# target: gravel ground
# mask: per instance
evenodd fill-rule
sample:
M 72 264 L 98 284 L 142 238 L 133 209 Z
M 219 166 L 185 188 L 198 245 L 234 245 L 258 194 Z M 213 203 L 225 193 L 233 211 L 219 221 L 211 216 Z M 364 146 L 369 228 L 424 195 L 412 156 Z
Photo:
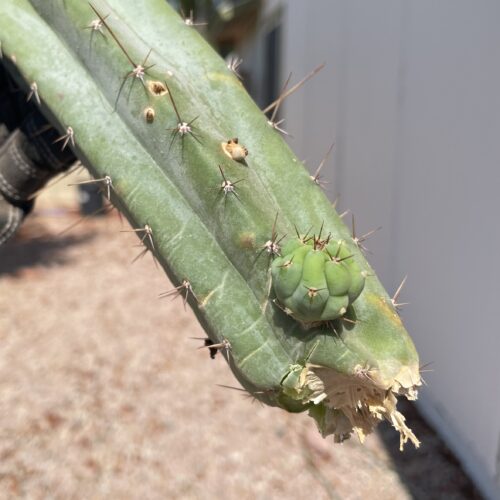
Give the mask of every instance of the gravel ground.
M 238 386 L 222 357 L 211 360 L 201 341 L 190 338 L 204 336 L 191 311 L 182 309 L 182 300 L 157 299 L 158 293 L 172 288 L 162 271 L 156 268 L 150 255 L 130 264 L 139 251 L 135 235 L 118 232 L 127 226 L 115 214 L 86 220 L 64 235 L 58 233 L 78 218 L 71 210 L 55 210 L 43 202 L 15 239 L 0 249 L 0 498 L 69 499 L 290 499 L 294 498 L 337 499 L 467 499 L 480 498 L 447 449 L 419 417 L 413 405 L 404 405 L 409 422 L 423 443 L 419 451 L 398 452 L 399 437 L 387 425 L 361 445 L 354 438 L 340 446 L 319 437 L 312 420 L 303 415 L 293 415 L 252 402 L 244 393 L 219 386 Z

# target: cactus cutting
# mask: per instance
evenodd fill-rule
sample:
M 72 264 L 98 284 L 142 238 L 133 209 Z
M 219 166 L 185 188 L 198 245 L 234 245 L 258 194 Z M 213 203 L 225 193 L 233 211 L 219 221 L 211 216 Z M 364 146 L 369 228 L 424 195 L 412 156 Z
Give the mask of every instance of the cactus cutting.
M 360 240 L 350 233 L 319 186 L 292 152 L 273 119 L 269 120 L 248 95 L 237 75 L 194 29 L 195 22 L 187 22 L 163 0 L 92 0 L 4 0 L 0 5 L 0 33 L 4 64 L 20 84 L 29 91 L 58 132 L 60 148 L 70 148 L 98 182 L 105 180 L 107 198 L 129 221 L 144 247 L 164 269 L 174 288 L 162 296 L 181 295 L 205 329 L 209 346 L 222 346 L 221 353 L 241 385 L 263 403 L 291 412 L 308 411 L 324 436 L 333 435 L 337 442 L 356 434 L 362 441 L 381 420 L 388 420 L 401 435 L 401 448 L 408 440 L 418 447 L 419 442 L 396 408 L 397 395 L 415 400 L 421 382 L 418 355 L 396 309 L 363 255 Z

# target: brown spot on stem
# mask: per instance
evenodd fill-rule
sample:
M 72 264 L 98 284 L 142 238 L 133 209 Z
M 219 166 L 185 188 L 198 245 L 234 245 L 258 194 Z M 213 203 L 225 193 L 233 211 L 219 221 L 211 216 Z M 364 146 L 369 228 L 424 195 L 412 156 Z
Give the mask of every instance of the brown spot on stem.
M 151 80 L 147 82 L 147 86 L 150 93 L 156 96 L 162 96 L 167 94 L 168 92 L 166 85 L 163 82 L 159 81 L 153 81 Z

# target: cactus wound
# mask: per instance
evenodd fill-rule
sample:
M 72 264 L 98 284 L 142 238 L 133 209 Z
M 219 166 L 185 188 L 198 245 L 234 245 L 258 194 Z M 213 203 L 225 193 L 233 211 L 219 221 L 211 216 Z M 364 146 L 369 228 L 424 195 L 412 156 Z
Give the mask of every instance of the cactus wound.
M 400 450 L 403 451 L 404 445 L 410 440 L 417 449 L 421 443 L 405 423 L 405 417 L 396 410 L 396 395 L 405 394 L 410 399 L 417 399 L 411 382 L 404 385 L 396 377 L 394 385 L 386 389 L 381 389 L 382 381 L 378 380 L 377 370 L 355 365 L 353 375 L 346 375 L 331 369 L 307 363 L 305 365 L 297 364 L 291 365 L 289 371 L 283 379 L 281 384 L 285 395 L 308 406 L 310 416 L 314 418 L 320 432 L 324 437 L 333 434 L 335 442 L 341 442 L 349 438 L 352 433 L 356 434 L 362 444 L 367 437 L 383 419 L 387 420 L 400 433 Z M 406 369 L 402 369 L 401 379 L 405 379 Z
M 160 81 L 148 80 L 147 83 L 147 87 L 150 93 L 155 96 L 162 96 L 167 94 L 168 92 L 166 85 L 162 82 Z
M 225 154 L 230 158 L 235 161 L 240 162 L 244 162 L 247 155 L 248 157 L 248 152 L 247 148 L 239 144 L 238 138 L 234 138 L 222 143 L 221 144 L 222 148 Z
M 143 112 L 144 117 L 147 123 L 153 123 L 155 118 L 155 109 L 149 106 L 145 108 Z

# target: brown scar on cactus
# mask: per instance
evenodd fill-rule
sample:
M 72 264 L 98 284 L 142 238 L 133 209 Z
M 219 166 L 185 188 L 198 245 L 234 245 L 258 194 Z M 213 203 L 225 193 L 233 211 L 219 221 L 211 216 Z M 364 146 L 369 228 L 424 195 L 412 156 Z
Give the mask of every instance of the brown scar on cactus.
M 155 80 L 148 80 L 147 83 L 147 87 L 150 93 L 155 96 L 162 96 L 167 94 L 168 92 L 166 85 L 163 82 Z
M 244 146 L 239 143 L 239 139 L 236 137 L 220 144 L 225 154 L 234 161 L 246 164 L 245 159 L 248 155 L 248 149 Z
M 171 297 L 175 298 L 179 296 L 183 296 L 183 304 L 185 310 L 186 304 L 190 293 L 198 304 L 199 302 L 196 296 L 193 291 L 191 284 L 188 280 L 184 279 L 183 280 L 180 286 L 175 287 L 171 290 L 164 292 L 160 293 L 158 297 L 161 298 Z
M 147 61 L 152 53 L 152 49 L 149 50 L 143 61 L 139 64 L 135 63 L 123 45 L 115 34 L 105 20 L 108 16 L 103 17 L 91 3 L 88 3 L 101 22 L 106 28 L 118 46 L 131 64 L 133 68 L 130 72 L 125 75 L 119 89 L 115 102 L 114 109 L 116 109 L 121 93 L 128 78 L 132 77 L 133 79 L 129 91 L 130 96 L 134 82 L 138 79 L 145 89 L 144 77 L 147 73 L 148 70 L 155 66 L 155 64 L 153 64 L 146 66 Z
M 256 239 L 255 233 L 251 232 L 243 232 L 238 235 L 238 244 L 240 248 L 252 250 L 255 249 L 255 245 Z
M 149 106 L 145 108 L 143 112 L 144 120 L 145 118 L 146 122 L 150 124 L 154 122 L 156 113 L 155 112 L 154 108 L 153 108 Z

